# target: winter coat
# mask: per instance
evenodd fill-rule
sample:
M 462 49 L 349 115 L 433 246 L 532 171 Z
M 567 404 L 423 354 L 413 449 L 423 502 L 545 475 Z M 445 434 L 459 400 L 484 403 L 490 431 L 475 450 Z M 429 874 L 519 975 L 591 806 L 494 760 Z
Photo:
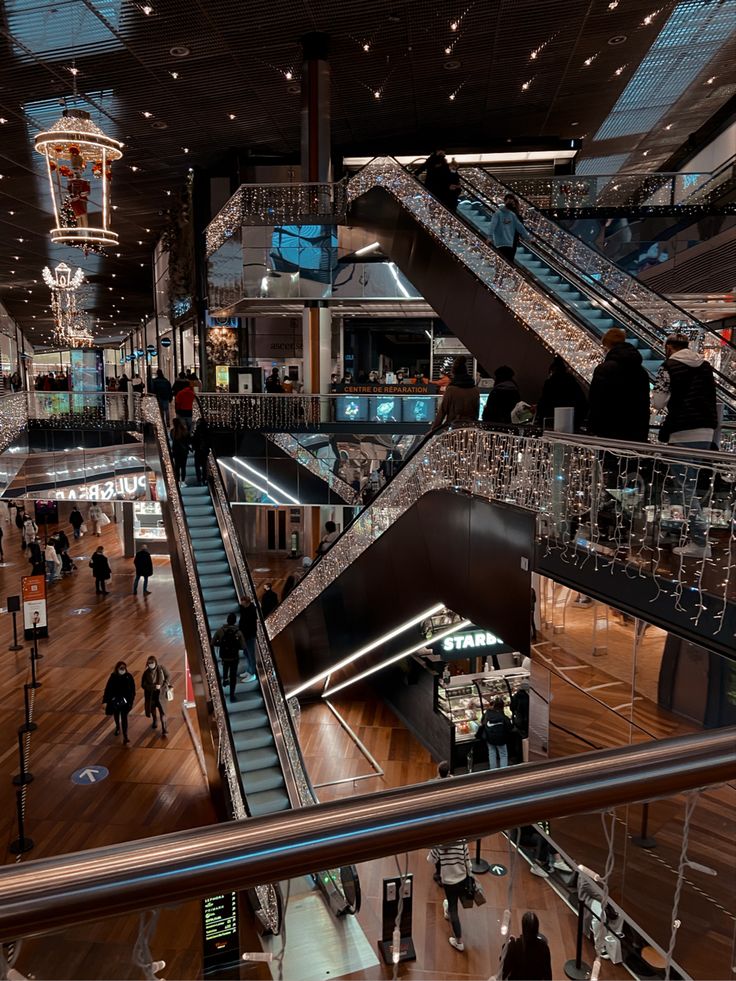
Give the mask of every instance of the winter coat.
M 39 543 L 36 541 L 32 541 L 29 547 L 29 561 L 32 567 L 31 575 L 40 575 L 45 573 L 45 559 Z
M 240 631 L 245 639 L 254 638 L 257 633 L 257 609 L 255 604 L 251 603 L 249 606 L 241 605 L 239 609 L 240 617 L 238 626 Z
M 111 579 L 111 569 L 107 557 L 102 553 L 95 553 L 92 556 L 89 564 L 92 570 L 93 576 L 97 582 L 100 580 L 105 581 Z
M 508 379 L 495 384 L 489 393 L 482 417 L 484 422 L 511 425 L 511 412 L 521 399 L 519 388 L 513 379 Z
M 185 388 L 180 389 L 175 396 L 175 407 L 177 412 L 191 414 L 193 405 L 196 394 L 193 388 L 188 383 Z
M 488 745 L 499 746 L 506 745 L 513 726 L 503 710 L 487 709 L 484 714 L 476 734 L 477 738 Z
M 210 448 L 210 443 L 209 434 L 207 427 L 203 427 L 201 421 L 197 426 L 191 438 L 191 444 L 194 454 L 196 460 L 203 463 L 205 462 L 208 456 Z
M 151 554 L 147 549 L 141 548 L 136 554 L 134 558 L 134 566 L 136 574 L 140 576 L 149 577 L 153 575 L 153 566 Z
M 650 401 L 649 378 L 643 366 L 640 353 L 627 341 L 613 346 L 608 352 L 603 362 L 595 368 L 589 391 L 589 429 L 591 434 L 608 439 L 642 442 L 647 442 L 650 416 Z
M 574 409 L 574 431 L 579 432 L 587 413 L 587 399 L 580 384 L 570 372 L 564 371 L 551 374 L 544 382 L 542 393 L 537 405 L 536 416 L 536 421 L 539 426 L 547 424 L 551 428 L 553 424 L 554 410 L 558 408 L 570 407 Z
M 102 701 L 106 706 L 106 715 L 112 715 L 115 710 L 129 712 L 132 708 L 135 697 L 135 684 L 133 676 L 128 672 L 121 676 L 116 670 L 111 673 L 108 679 L 103 696 Z
M 159 401 L 166 402 L 170 402 L 173 397 L 173 393 L 171 384 L 165 377 L 155 377 L 152 381 L 150 386 L 152 393 L 156 396 Z
M 480 391 L 470 376 L 466 375 L 458 375 L 446 388 L 439 407 L 432 429 L 436 429 L 443 424 L 461 420 L 474 421 L 478 420 L 480 401 Z
M 510 938 L 504 961 L 502 972 L 502 978 L 511 981 L 552 981 L 551 957 L 549 947 L 545 940 L 538 938 L 531 944 L 526 944 L 522 938 Z
M 102 508 L 98 505 L 94 504 L 89 507 L 88 515 L 90 522 L 94 521 L 99 522 L 102 516 Z
M 84 518 L 79 510 L 75 508 L 72 511 L 69 516 L 69 522 L 72 528 L 76 530 L 81 527 L 84 522 Z
M 37 534 L 38 530 L 37 526 L 33 520 L 29 518 L 24 522 L 23 529 L 23 538 L 26 545 L 30 545 L 34 540 Z
M 677 434 L 697 430 L 713 431 L 717 428 L 716 389 L 712 366 L 698 353 L 690 349 L 683 349 L 667 359 L 659 370 L 655 383 L 652 402 L 657 409 L 666 408 L 666 416 L 660 428 L 659 438 L 663 442 L 668 442 Z M 697 433 L 692 439 L 697 441 Z M 679 440 L 673 439 L 673 444 Z
M 158 663 L 156 667 L 152 670 L 147 668 L 143 673 L 141 679 L 141 687 L 144 692 L 145 698 L 145 716 L 150 717 L 152 713 L 152 707 L 164 701 L 166 691 L 170 686 L 170 675 L 166 667 L 162 664 Z
M 271 590 L 265 590 L 261 598 L 260 604 L 263 617 L 266 618 L 275 610 L 278 605 L 279 601 L 275 592 L 272 588 Z

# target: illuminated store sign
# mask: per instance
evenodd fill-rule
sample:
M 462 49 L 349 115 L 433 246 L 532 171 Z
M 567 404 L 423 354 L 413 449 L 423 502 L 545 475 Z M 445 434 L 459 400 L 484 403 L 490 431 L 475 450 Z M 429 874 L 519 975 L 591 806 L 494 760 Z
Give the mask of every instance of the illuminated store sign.
M 117 477 L 118 478 L 55 491 L 53 496 L 58 500 L 67 500 L 100 501 L 121 499 L 126 500 L 134 499 L 146 494 L 147 488 L 146 476 L 142 474 L 138 476 Z
M 442 650 L 447 652 L 490 647 L 503 644 L 503 642 L 493 634 L 487 631 L 461 632 L 445 638 L 442 644 Z

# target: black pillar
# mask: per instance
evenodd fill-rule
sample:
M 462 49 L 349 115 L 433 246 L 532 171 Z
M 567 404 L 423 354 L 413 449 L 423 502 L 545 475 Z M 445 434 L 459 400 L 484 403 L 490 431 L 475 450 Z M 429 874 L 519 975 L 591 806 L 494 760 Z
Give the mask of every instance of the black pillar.
M 329 36 L 319 31 L 302 36 L 303 62 L 302 79 L 301 146 L 302 180 L 308 182 L 329 182 L 331 178 L 330 142 L 331 136 L 330 91 Z

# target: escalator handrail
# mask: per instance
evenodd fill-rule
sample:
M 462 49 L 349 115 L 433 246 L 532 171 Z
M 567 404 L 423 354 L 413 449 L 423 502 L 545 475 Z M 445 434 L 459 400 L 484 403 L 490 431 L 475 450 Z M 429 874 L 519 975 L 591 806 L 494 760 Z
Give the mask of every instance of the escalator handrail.
M 710 172 L 707 180 L 681 199 L 681 204 L 692 204 L 696 203 L 695 199 L 724 172 L 729 169 L 733 172 L 733 176 L 736 176 L 736 153 L 720 164 L 714 171 Z
M 594 258 L 608 266 L 617 274 L 624 275 L 634 280 L 637 288 L 643 293 L 649 294 L 657 304 L 673 310 L 677 316 L 673 319 L 683 319 L 689 325 L 706 333 L 714 335 L 720 344 L 726 344 L 736 351 L 736 342 L 724 338 L 707 323 L 696 319 L 670 300 L 631 276 L 606 257 L 592 249 L 579 239 L 545 216 L 542 212 L 526 199 L 501 182 L 495 175 L 489 174 L 480 168 L 471 168 L 477 173 L 494 182 L 505 192 L 514 194 L 534 216 L 549 224 L 556 233 L 561 233 L 589 251 Z M 580 269 L 571 259 L 570 264 L 576 268 Z M 469 177 L 464 178 L 473 184 Z M 478 190 L 477 185 L 472 185 Z
M 175 522 L 177 526 L 193 602 L 200 648 L 201 663 L 208 667 L 207 680 L 218 732 L 218 753 L 224 769 L 230 792 L 231 803 L 235 810 L 240 803 L 243 814 L 234 813 L 234 818 L 251 817 L 239 769 L 235 763 L 233 735 L 225 705 L 222 680 L 216 666 L 216 660 L 211 638 L 204 625 L 208 624 L 202 590 L 181 492 L 175 477 L 161 404 L 155 396 L 143 396 L 142 401 L 143 419 L 151 424 L 155 434 L 162 467 L 162 475 Z M 223 740 L 227 741 L 227 758 L 223 759 Z

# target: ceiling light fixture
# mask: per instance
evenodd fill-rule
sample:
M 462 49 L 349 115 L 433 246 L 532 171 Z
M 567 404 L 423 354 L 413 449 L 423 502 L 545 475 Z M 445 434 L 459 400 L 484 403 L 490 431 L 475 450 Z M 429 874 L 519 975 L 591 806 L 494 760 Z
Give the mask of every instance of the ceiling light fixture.
M 149 16 L 154 13 L 154 8 L 147 4 L 140 7 L 144 15 Z
M 626 68 L 626 63 L 615 70 L 614 75 L 616 76 L 620 76 Z
M 228 113 L 228 118 L 232 121 L 236 119 L 236 115 L 232 113 Z
M 287 70 L 284 74 L 284 76 L 287 81 L 291 81 L 293 79 L 293 75 L 292 71 Z
M 527 91 L 532 83 L 533 79 L 533 78 L 528 80 L 522 84 L 521 89 L 523 91 Z
M 151 118 L 153 114 L 149 111 L 143 111 L 142 114 L 146 119 Z
M 3 125 L 7 123 L 8 121 L 8 119 L 4 117 L 0 117 L 0 125 Z
M 370 46 L 368 43 L 364 43 L 363 46 L 363 51 L 367 53 L 370 51 Z
M 454 21 L 450 23 L 450 30 L 454 32 L 458 30 L 459 25 L 457 21 Z
M 671 123 L 669 124 L 668 124 L 664 127 L 666 131 L 669 131 L 672 127 L 673 124 Z
M 592 56 L 590 56 L 584 60 L 584 66 L 587 67 L 591 66 L 594 61 L 598 57 L 597 53 Z
M 182 150 L 184 154 L 188 154 L 189 152 L 189 148 L 187 147 L 182 147 Z
M 170 76 L 171 74 L 172 79 L 177 80 L 179 77 L 179 73 L 175 71 L 170 71 Z
M 378 101 L 381 97 L 381 93 L 380 90 L 375 90 L 373 93 L 374 98 Z
M 608 5 L 608 9 L 612 11 L 616 9 L 617 8 L 619 4 L 619 0 L 611 0 Z
M 711 76 L 711 77 L 707 79 L 706 84 L 710 85 L 713 84 L 716 79 L 716 76 Z

